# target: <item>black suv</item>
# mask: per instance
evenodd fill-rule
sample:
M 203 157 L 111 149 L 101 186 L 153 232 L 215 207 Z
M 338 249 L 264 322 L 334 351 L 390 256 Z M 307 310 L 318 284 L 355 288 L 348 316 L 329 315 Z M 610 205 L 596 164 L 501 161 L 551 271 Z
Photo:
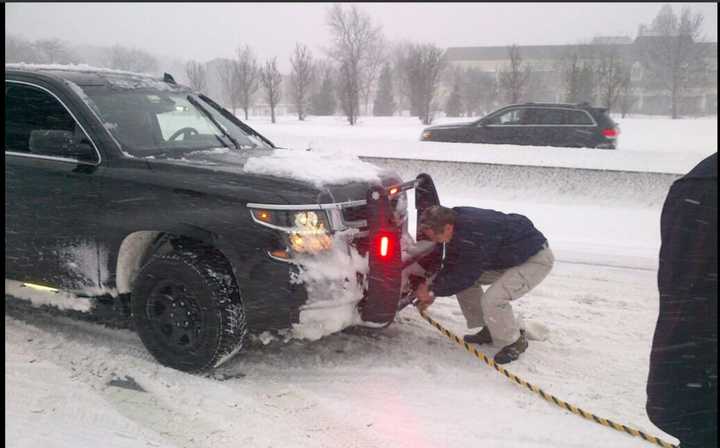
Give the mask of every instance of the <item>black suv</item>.
M 6 293 L 35 303 L 91 312 L 110 309 L 130 319 L 146 347 L 162 363 L 182 370 L 195 371 L 217 366 L 242 348 L 248 331 L 292 328 L 312 338 L 356 324 L 379 327 L 388 325 L 412 291 L 402 269 L 410 264 L 407 253 L 417 253 L 414 239 L 407 234 L 407 189 L 416 188 L 416 208 L 437 203 L 437 194 L 428 175 L 403 184 L 398 176 L 355 159 L 342 166 L 346 180 L 325 181 L 331 160 L 310 152 L 282 150 L 207 97 L 177 83 L 167 74 L 164 79 L 99 69 L 7 64 L 5 73 Z
M 587 104 L 560 104 L 529 103 L 506 106 L 474 122 L 433 126 L 424 129 L 421 136 L 422 141 L 504 144 L 519 145 L 599 148 L 604 149 L 616 149 L 619 132 L 618 126 L 609 116 L 606 109 L 591 106 Z

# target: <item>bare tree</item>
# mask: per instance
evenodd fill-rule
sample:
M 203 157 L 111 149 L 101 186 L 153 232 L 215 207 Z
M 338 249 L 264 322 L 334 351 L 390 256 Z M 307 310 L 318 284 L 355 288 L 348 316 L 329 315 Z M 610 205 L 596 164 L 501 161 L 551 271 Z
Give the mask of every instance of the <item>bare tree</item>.
M 582 70 L 582 65 L 579 56 L 576 52 L 574 52 L 568 56 L 563 67 L 564 97 L 566 102 L 570 103 L 574 103 L 578 102 L 580 90 L 580 82 Z
M 458 117 L 462 114 L 463 110 L 461 91 L 463 83 L 462 72 L 463 71 L 457 70 L 453 72 L 453 78 L 451 82 L 451 91 L 446 101 L 445 108 L 445 113 L 447 117 Z
M 253 94 L 258 90 L 259 73 L 260 69 L 257 61 L 250 47 L 247 44 L 244 49 L 237 49 L 236 73 L 239 96 L 239 102 L 243 109 L 246 121 L 248 118 L 248 113 L 253 101 Z
M 409 83 L 406 74 L 407 56 L 410 50 L 412 44 L 408 42 L 400 42 L 393 44 L 392 53 L 393 65 L 395 72 L 395 76 L 396 90 L 399 94 L 399 102 L 398 106 L 401 111 L 409 109 L 411 116 L 419 116 L 418 108 L 413 100 Z
M 154 56 L 140 49 L 123 47 L 119 45 L 115 45 L 110 50 L 110 59 L 109 64 L 111 68 L 142 73 L 155 73 L 158 68 L 158 61 Z
M 5 40 L 5 63 L 15 63 L 19 62 L 32 63 L 41 62 L 41 58 L 31 42 L 22 38 L 14 36 L 6 35 Z
M 700 33 L 705 17 L 700 13 L 692 14 L 690 7 L 683 7 L 679 17 L 675 15 L 670 5 L 664 5 L 652 23 L 649 27 L 641 27 L 641 41 L 644 46 L 644 63 L 651 77 L 655 79 L 669 93 L 671 100 L 671 115 L 673 119 L 678 118 L 679 113 L 678 108 L 680 98 L 694 80 L 702 76 L 705 72 L 704 51 L 703 47 L 695 43 L 702 39 Z
M 218 65 L 217 70 L 222 92 L 226 100 L 226 104 L 229 104 L 234 116 L 236 111 L 240 104 L 240 92 L 238 83 L 237 70 L 235 61 L 229 60 L 222 60 Z
M 185 71 L 186 75 L 189 81 L 190 86 L 194 89 L 200 91 L 205 91 L 207 88 L 207 72 L 203 64 L 193 60 L 186 62 Z
M 336 95 L 340 106 L 350 125 L 356 124 L 359 113 L 359 92 L 360 88 L 357 84 L 357 77 L 353 76 L 352 66 L 349 62 L 345 61 L 337 68 L 337 77 L 335 85 L 336 89 Z
M 45 63 L 58 64 L 65 64 L 77 62 L 77 58 L 74 53 L 66 43 L 56 38 L 46 39 L 37 40 L 32 44 L 36 51 L 39 60 Z
M 373 116 L 391 116 L 395 113 L 396 105 L 394 99 L 393 93 L 392 70 L 390 65 L 386 64 L 383 69 L 378 82 L 378 87 L 376 97 L 373 106 Z
M 277 67 L 277 58 L 272 58 L 274 59 L 266 61 L 265 66 L 260 71 L 260 80 L 265 90 L 266 96 L 271 112 L 271 122 L 276 123 L 275 112 L 275 108 L 280 99 L 281 91 L 282 76 Z
M 598 101 L 610 111 L 615 109 L 623 87 L 630 75 L 630 70 L 626 63 L 624 62 L 616 48 L 608 46 L 599 48 L 596 59 L 595 72 L 597 95 Z
M 469 68 L 461 74 L 461 96 L 463 100 L 464 110 L 468 116 L 476 116 L 485 112 L 492 108 L 496 100 L 497 92 L 497 85 L 493 75 L 474 68 Z
M 366 61 L 363 65 L 364 69 L 364 75 L 361 90 L 361 94 L 365 108 L 365 113 L 369 115 L 370 105 L 372 94 L 376 87 L 376 81 L 377 81 L 384 63 L 386 62 L 386 53 L 385 49 L 386 45 L 383 35 L 379 35 L 368 47 L 368 56 Z
M 628 70 L 621 86 L 618 101 L 618 105 L 622 118 L 625 118 L 626 116 L 631 110 L 635 104 L 636 100 L 635 96 L 632 95 L 632 83 L 631 74 L 629 70 Z
M 335 70 L 329 62 L 325 60 L 320 60 L 314 65 L 319 76 L 314 80 L 312 88 L 313 92 L 310 98 L 310 105 L 313 114 L 322 116 L 333 115 L 336 109 L 336 96 L 335 98 L 336 87 L 334 81 L 337 78 Z
M 301 122 L 305 119 L 307 106 L 308 107 L 310 88 L 314 79 L 315 73 L 312 54 L 307 46 L 297 43 L 292 57 L 290 62 L 292 67 L 290 78 L 292 89 L 292 98 L 297 110 L 298 118 Z
M 381 28 L 373 24 L 371 18 L 359 10 L 356 5 L 351 5 L 348 11 L 344 10 L 340 4 L 335 4 L 328 10 L 327 23 L 331 31 L 332 45 L 329 51 L 329 55 L 339 66 L 338 95 L 350 125 L 355 125 L 358 117 L 361 92 L 368 79 L 367 67 L 371 64 L 371 49 L 376 48 L 378 40 L 381 39 Z
M 514 44 L 508 48 L 510 61 L 509 66 L 500 69 L 498 77 L 499 87 L 505 96 L 506 100 L 511 104 L 518 103 L 526 93 L 525 91 L 529 81 L 531 73 L 531 69 L 529 64 L 524 64 L 518 46 Z
M 409 90 L 411 109 L 414 109 L 423 124 L 427 125 L 431 123 L 433 118 L 433 100 L 437 92 L 441 78 L 442 71 L 444 67 L 443 50 L 432 44 L 413 44 L 406 47 L 406 51 L 400 62 L 401 72 L 405 79 L 404 83 Z

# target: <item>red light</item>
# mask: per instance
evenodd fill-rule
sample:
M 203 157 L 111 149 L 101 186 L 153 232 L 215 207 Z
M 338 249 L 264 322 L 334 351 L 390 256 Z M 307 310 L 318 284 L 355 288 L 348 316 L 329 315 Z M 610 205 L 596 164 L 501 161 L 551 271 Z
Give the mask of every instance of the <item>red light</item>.
M 380 256 L 383 257 L 387 257 L 389 253 L 389 237 L 383 235 L 380 239 Z
M 615 138 L 617 137 L 619 133 L 617 129 L 613 128 L 603 129 L 602 134 L 603 136 L 609 138 Z
M 389 193 L 391 194 L 389 195 L 393 195 L 395 194 L 399 191 L 397 187 L 393 187 L 394 188 L 391 188 Z

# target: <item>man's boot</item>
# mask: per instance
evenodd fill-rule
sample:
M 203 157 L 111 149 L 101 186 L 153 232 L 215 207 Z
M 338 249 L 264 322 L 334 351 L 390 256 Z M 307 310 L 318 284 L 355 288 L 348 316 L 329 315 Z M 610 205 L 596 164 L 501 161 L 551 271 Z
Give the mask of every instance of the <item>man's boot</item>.
M 494 361 L 498 364 L 505 364 L 515 360 L 519 358 L 520 354 L 524 352 L 527 349 L 528 345 L 524 330 L 520 330 L 520 336 L 517 341 L 513 343 L 502 348 L 494 357 Z
M 484 326 L 478 333 L 470 335 L 465 335 L 463 338 L 464 342 L 469 343 L 479 344 L 479 345 L 492 343 L 492 339 L 491 335 L 487 326 Z

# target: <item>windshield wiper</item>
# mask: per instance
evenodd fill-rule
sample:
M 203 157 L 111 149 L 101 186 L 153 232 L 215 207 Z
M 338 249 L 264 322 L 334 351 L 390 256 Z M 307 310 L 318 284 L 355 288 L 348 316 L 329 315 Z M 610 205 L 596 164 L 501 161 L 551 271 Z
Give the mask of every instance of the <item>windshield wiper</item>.
M 188 95 L 187 100 L 194 106 L 199 109 L 224 135 L 234 145 L 236 149 L 240 150 L 241 146 L 215 119 L 210 112 L 204 109 L 201 104 L 190 95 Z
M 201 94 L 200 98 L 214 108 L 225 118 L 231 122 L 239 126 L 243 131 L 247 133 L 255 136 L 262 142 L 266 144 L 271 148 L 275 147 L 273 143 L 265 137 L 228 112 L 211 99 Z

